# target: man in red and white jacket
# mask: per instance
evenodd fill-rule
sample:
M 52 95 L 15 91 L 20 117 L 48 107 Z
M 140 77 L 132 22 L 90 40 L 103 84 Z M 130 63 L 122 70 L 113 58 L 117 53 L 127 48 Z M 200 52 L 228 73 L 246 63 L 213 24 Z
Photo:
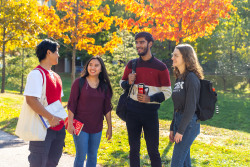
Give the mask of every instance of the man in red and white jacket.
M 41 98 L 42 93 L 42 89 L 44 82 L 43 78 L 44 78 L 42 71 L 44 72 L 46 79 L 46 94 L 48 105 L 60 99 L 60 102 L 63 95 L 62 86 L 62 82 L 60 76 L 51 70 L 52 65 L 58 64 L 58 60 L 59 56 L 58 52 L 59 44 L 50 40 L 44 39 L 36 48 L 36 54 L 39 60 L 40 64 L 33 70 L 28 75 L 24 93 L 27 103 L 36 113 L 48 119 L 51 128 L 47 129 L 47 133 L 45 141 L 30 141 L 29 146 L 30 154 L 28 158 L 31 167 L 56 167 L 62 154 L 63 146 L 64 146 L 65 132 L 64 121 L 60 118 L 50 114 L 38 100 L 38 98 Z
M 135 37 L 137 53 L 141 57 L 137 58 L 136 73 L 132 75 L 132 61 L 129 62 L 126 67 L 122 78 L 120 84 L 123 89 L 129 89 L 134 82 L 134 85 L 130 95 L 127 105 L 127 110 L 126 124 L 128 133 L 130 149 L 130 167 L 140 167 L 140 158 L 139 154 L 140 150 L 140 138 L 143 127 L 148 152 L 151 162 L 151 167 L 161 167 L 161 160 L 160 155 L 158 150 L 159 144 L 159 129 L 158 110 L 161 102 L 168 99 L 171 95 L 171 84 L 168 70 L 165 64 L 153 56 L 152 56 L 150 48 L 152 47 L 153 43 L 153 38 L 151 34 L 146 32 L 139 32 Z M 149 88 L 148 94 L 142 94 L 138 93 L 138 83 L 142 83 Z

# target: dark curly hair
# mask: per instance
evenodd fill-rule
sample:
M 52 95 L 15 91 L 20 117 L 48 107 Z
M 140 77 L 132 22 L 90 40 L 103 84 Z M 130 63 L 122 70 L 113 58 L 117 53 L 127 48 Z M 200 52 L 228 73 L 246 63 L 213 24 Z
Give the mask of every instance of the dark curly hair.
M 147 41 L 148 43 L 152 41 L 153 43 L 154 41 L 154 40 L 151 34 L 147 32 L 140 32 L 135 35 L 135 40 L 139 38 L 144 37 Z

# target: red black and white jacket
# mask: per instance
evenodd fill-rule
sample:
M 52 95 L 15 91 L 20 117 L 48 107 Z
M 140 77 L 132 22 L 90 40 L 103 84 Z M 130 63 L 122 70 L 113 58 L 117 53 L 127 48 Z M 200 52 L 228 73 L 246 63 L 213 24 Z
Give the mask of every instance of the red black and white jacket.
M 138 92 L 138 84 L 140 83 L 144 83 L 146 87 L 149 87 L 149 91 L 148 95 L 150 96 L 150 102 L 147 104 L 154 104 L 158 105 L 165 100 L 166 100 L 170 97 L 172 92 L 170 79 L 169 72 L 166 65 L 159 60 L 153 56 L 150 60 L 146 61 L 144 61 L 140 58 L 137 59 L 136 72 L 136 78 L 135 83 L 133 87 L 132 93 L 130 94 L 130 98 L 138 102 L 137 96 Z M 128 75 L 133 72 L 132 71 L 132 61 L 129 61 L 126 67 L 122 78 L 120 81 L 120 86 L 124 89 L 128 89 L 131 87 L 128 83 Z

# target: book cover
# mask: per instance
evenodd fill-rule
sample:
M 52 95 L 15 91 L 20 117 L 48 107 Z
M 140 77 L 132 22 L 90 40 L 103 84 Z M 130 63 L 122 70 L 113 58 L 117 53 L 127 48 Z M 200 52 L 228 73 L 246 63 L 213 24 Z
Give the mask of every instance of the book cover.
M 75 128 L 75 135 L 79 136 L 80 132 L 81 132 L 84 125 L 83 123 L 75 119 L 73 119 L 73 125 Z M 68 116 L 65 120 L 65 126 L 67 130 L 68 124 Z
M 68 116 L 67 113 L 63 107 L 60 101 L 58 99 L 56 102 L 52 103 L 44 108 L 53 115 L 60 118 L 64 119 Z M 39 116 L 43 124 L 46 128 L 49 128 L 50 126 L 48 119 L 47 119 L 44 117 L 40 115 Z

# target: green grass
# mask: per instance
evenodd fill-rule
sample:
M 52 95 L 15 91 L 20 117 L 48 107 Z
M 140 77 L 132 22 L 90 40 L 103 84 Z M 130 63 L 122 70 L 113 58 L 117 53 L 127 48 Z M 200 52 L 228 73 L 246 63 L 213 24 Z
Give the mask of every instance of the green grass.
M 247 93 L 241 95 L 228 92 L 224 93 L 219 91 L 218 98 L 219 113 L 214 115 L 213 119 L 203 122 L 202 121 L 201 133 L 197 138 L 192 146 L 191 151 L 192 163 L 194 167 L 206 166 L 245 167 L 250 166 L 250 131 L 249 127 L 250 123 L 250 118 L 249 113 L 250 109 L 249 94 Z M 129 154 L 129 148 L 125 123 L 116 116 L 115 111 L 112 112 L 113 130 L 113 137 L 111 141 L 107 141 L 105 137 L 107 127 L 105 121 L 102 139 L 98 154 L 98 163 L 104 166 L 129 166 L 128 156 Z M 4 94 L 0 94 L 0 129 L 12 134 L 14 134 L 16 124 L 23 100 L 23 96 L 11 93 L 6 93 Z M 173 107 L 172 100 L 170 99 L 162 104 L 159 111 L 160 125 L 160 142 L 159 149 L 161 154 L 163 165 L 167 167 L 169 166 L 173 149 L 173 144 L 169 143 L 168 134 L 169 136 L 169 127 L 173 114 Z M 65 106 L 69 96 L 71 84 L 70 79 L 68 75 L 61 75 L 63 82 L 64 96 L 63 101 Z M 150 166 L 150 163 L 146 148 L 145 140 L 141 139 L 141 162 L 142 166 Z M 75 150 L 72 136 L 67 133 L 65 141 L 66 145 L 64 152 L 74 155 L 75 154 Z
M 0 129 L 12 134 L 14 134 L 15 127 L 19 116 L 23 100 L 23 96 L 14 94 L 4 93 L 6 94 L 0 94 Z
M 239 130 L 230 130 L 231 126 L 222 128 L 217 124 L 218 127 L 214 127 L 207 125 L 207 122 L 202 122 L 201 133 L 192 146 L 191 153 L 193 166 L 199 167 L 200 166 L 233 166 L 237 167 L 250 166 L 250 136 L 249 132 L 243 132 L 248 130 L 243 128 Z M 118 118 L 113 111 L 113 137 L 111 141 L 107 141 L 105 137 L 107 125 L 105 121 L 102 139 L 98 154 L 98 163 L 104 166 L 128 166 L 128 158 L 129 148 L 125 123 Z M 24 98 L 20 95 L 6 93 L 0 95 L 0 110 L 1 114 L 0 121 L 0 129 L 12 134 L 14 134 L 15 127 L 23 99 Z M 159 112 L 160 122 L 160 144 L 159 148 L 164 166 L 169 166 L 173 150 L 173 146 L 168 139 L 170 120 L 165 117 L 162 118 L 162 115 L 172 115 L 169 110 L 170 106 L 169 101 L 164 102 Z M 141 141 L 141 163 L 144 166 L 150 166 L 150 162 L 148 157 L 144 138 Z M 67 133 L 66 140 L 65 138 L 66 146 L 64 149 L 65 152 L 71 154 L 75 154 L 74 144 L 72 138 L 72 136 Z M 217 117 L 223 117 L 226 115 L 218 114 L 210 121 L 212 121 Z M 231 96 L 223 95 L 229 100 L 233 100 Z M 237 120 L 233 122 L 236 126 L 241 123 Z M 246 107 L 242 112 L 243 113 L 247 113 Z M 249 122 L 243 122 L 242 124 L 249 125 Z M 224 109 L 228 109 L 232 106 L 228 105 Z M 222 124 L 223 126 L 227 126 L 228 124 Z
M 232 130 L 236 130 L 250 133 L 250 127 L 249 129 L 250 121 L 250 117 L 249 113 L 250 109 L 250 97 L 241 97 L 236 96 L 231 93 L 226 93 L 218 92 L 218 100 L 216 104 L 217 105 L 219 110 L 214 115 L 212 119 L 202 122 L 200 122 L 204 125 L 208 125 L 220 128 L 224 128 Z M 172 100 L 168 100 L 162 104 L 160 109 L 159 112 L 159 118 L 163 120 L 171 120 L 173 116 L 173 107 Z
M 63 87 L 64 97 L 63 95 L 62 100 L 63 102 L 67 102 L 69 98 L 71 87 L 71 81 L 70 74 L 63 73 L 59 73 L 60 76 L 63 82 Z

